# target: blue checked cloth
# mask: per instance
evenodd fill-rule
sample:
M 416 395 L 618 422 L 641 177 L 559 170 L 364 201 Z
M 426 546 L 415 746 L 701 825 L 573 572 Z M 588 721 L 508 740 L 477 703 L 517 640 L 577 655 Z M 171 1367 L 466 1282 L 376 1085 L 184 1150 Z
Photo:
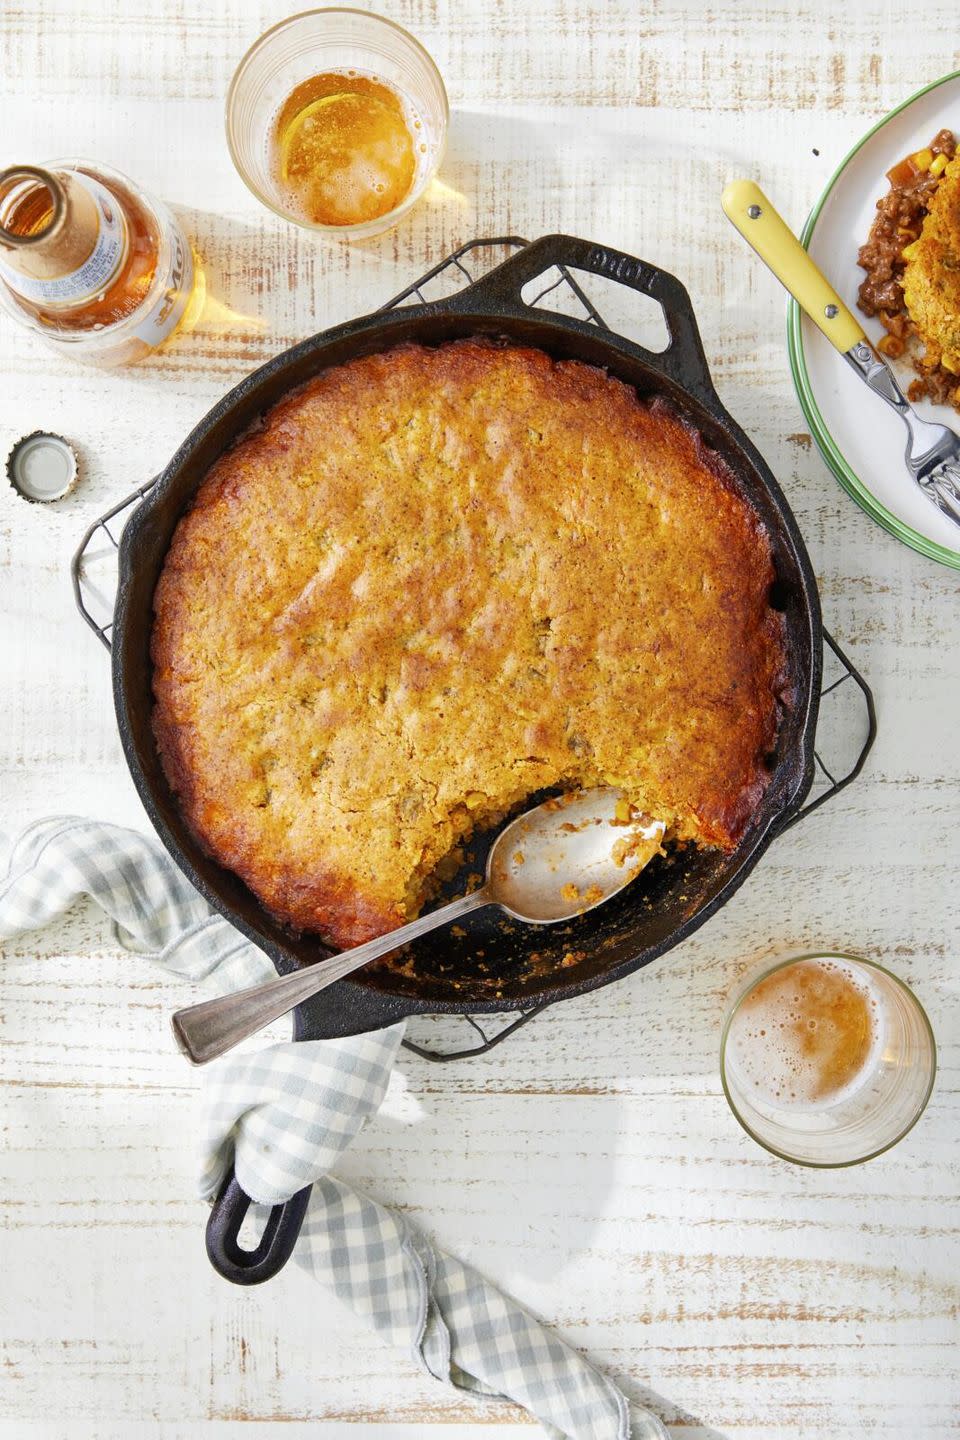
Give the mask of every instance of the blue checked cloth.
M 407 1347 L 431 1376 L 470 1392 L 509 1399 L 527 1408 L 557 1440 L 667 1440 L 667 1432 L 655 1416 L 633 1405 L 588 1362 L 470 1267 L 439 1250 L 403 1217 L 344 1184 L 330 1173 L 363 1124 L 379 1110 L 403 1033 L 402 1024 L 379 1032 L 335 1041 L 285 1042 L 219 1061 L 206 1072 L 207 1098 L 199 1190 L 211 1200 L 231 1159 L 243 1190 L 263 1205 L 283 1201 L 311 1182 L 313 1190 L 295 1256 L 302 1266 L 389 1341 Z M 127 829 L 68 816 L 34 822 L 13 844 L 0 844 L 0 942 L 52 921 L 82 896 L 91 896 L 112 918 L 121 944 L 192 982 L 207 981 L 221 994 L 273 976 L 269 960 L 204 903 L 155 840 Z

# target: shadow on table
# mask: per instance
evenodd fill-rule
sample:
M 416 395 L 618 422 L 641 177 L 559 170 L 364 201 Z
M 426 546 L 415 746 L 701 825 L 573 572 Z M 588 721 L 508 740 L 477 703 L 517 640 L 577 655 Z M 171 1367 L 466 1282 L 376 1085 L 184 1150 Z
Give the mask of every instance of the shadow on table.
M 198 282 L 182 326 L 160 351 L 118 377 L 137 387 L 154 386 L 167 377 L 186 382 L 200 394 L 223 390 L 278 353 L 321 331 L 379 309 L 471 235 L 455 224 L 459 201 L 438 181 L 427 196 L 395 230 L 362 244 L 320 237 L 265 211 L 247 221 L 186 207 L 175 207 L 194 252 Z
M 645 1408 L 658 1417 L 673 1434 L 676 1426 L 676 1440 L 730 1440 L 729 1432 L 724 1432 L 702 1423 L 698 1417 L 649 1388 L 613 1375 L 615 1382 L 631 1403 Z
M 503 1089 L 503 1068 L 491 1057 L 465 1063 L 473 1073 L 456 1076 L 451 1065 L 432 1070 L 406 1056 L 381 1112 L 347 1155 L 338 1173 L 402 1211 L 438 1243 L 510 1290 L 510 1274 L 523 1275 L 536 1284 L 552 1284 L 591 1248 L 595 1233 L 609 1209 L 607 1200 L 613 1186 L 620 1105 L 615 1099 L 603 1107 L 603 1123 L 597 1123 L 597 1106 L 584 1100 L 565 1103 L 524 1081 L 522 1071 L 513 1066 Z

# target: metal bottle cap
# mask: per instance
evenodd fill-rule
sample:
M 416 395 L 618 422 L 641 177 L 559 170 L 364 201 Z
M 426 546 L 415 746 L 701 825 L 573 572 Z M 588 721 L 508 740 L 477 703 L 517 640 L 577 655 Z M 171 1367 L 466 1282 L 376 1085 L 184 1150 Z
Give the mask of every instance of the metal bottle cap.
M 54 434 L 38 431 L 18 440 L 8 455 L 6 469 L 8 480 L 22 498 L 34 503 L 48 503 L 61 499 L 72 490 L 78 477 L 78 464 L 75 452 L 66 440 Z

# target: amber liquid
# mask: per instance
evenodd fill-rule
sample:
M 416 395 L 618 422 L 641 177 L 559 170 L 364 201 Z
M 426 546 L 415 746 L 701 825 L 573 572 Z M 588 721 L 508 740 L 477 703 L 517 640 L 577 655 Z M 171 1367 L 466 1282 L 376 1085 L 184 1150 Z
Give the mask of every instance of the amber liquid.
M 418 154 L 426 153 L 420 120 L 409 117 L 401 97 L 385 83 L 353 72 L 319 74 L 301 83 L 284 102 L 270 129 L 270 158 L 275 181 L 293 213 L 316 224 L 343 226 L 362 224 L 379 218 L 398 207 L 410 192 L 416 174 Z
M 117 272 L 99 294 L 73 304 L 48 305 L 15 295 L 17 305 L 47 328 L 62 331 L 87 331 L 115 324 L 135 312 L 148 296 L 156 273 L 161 237 L 156 222 L 132 192 L 115 179 L 79 167 L 81 173 L 89 174 L 114 195 L 125 218 L 127 231 L 127 249 Z M 38 186 L 27 193 L 4 222 L 4 228 L 16 235 L 39 235 L 49 226 L 53 215 L 53 199 L 44 187 Z
M 841 959 L 804 959 L 775 971 L 760 981 L 742 1002 L 731 1028 L 728 1044 L 740 1075 L 768 1102 L 782 1108 L 809 1108 L 832 1102 L 851 1092 L 866 1075 L 876 1054 L 880 1021 L 876 996 Z

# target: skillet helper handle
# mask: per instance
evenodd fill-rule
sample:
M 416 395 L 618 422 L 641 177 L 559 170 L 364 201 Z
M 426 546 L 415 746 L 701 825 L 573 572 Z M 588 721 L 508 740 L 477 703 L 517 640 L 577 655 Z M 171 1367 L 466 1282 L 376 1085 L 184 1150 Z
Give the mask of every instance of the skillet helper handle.
M 817 766 L 829 783 L 826 789 L 793 813 L 788 813 L 774 828 L 774 833 L 779 835 L 805 819 L 823 805 L 829 802 L 860 775 L 875 741 L 877 732 L 877 717 L 873 693 L 868 683 L 828 630 L 824 627 L 823 634 L 824 643 L 840 663 L 844 672 L 821 691 L 821 702 L 836 691 L 847 681 L 853 682 L 862 703 L 865 726 L 860 748 L 855 757 L 841 774 L 835 774 L 827 766 L 821 756 L 819 744 L 815 750 L 815 758 Z M 822 703 L 817 723 L 817 742 L 820 738 L 820 727 L 823 722 Z
M 117 588 L 116 557 L 123 529 L 136 511 L 141 501 L 157 482 L 155 475 L 92 523 L 85 533 L 71 561 L 71 578 L 75 604 L 83 619 L 109 652 L 112 648 L 112 631 Z M 109 555 L 113 557 L 112 572 L 100 565 Z
M 239 1246 L 239 1233 L 252 1201 L 241 1188 L 231 1165 L 215 1200 L 206 1226 L 206 1251 L 211 1264 L 220 1276 L 234 1284 L 248 1286 L 263 1283 L 277 1275 L 290 1258 L 302 1226 L 312 1188 L 309 1184 L 286 1201 L 273 1207 L 255 1250 L 246 1250 Z
M 753 181 L 742 179 L 729 183 L 723 191 L 721 202 L 724 212 L 743 237 L 834 347 L 843 355 L 866 337 L 862 327 L 760 188 Z
M 567 268 L 593 274 L 624 285 L 655 300 L 661 307 L 671 342 L 663 352 L 653 352 L 601 322 L 602 330 L 613 335 L 617 344 L 634 353 L 702 400 L 713 411 L 719 404 L 705 356 L 690 297 L 685 287 L 675 276 L 646 261 L 604 245 L 573 236 L 557 234 L 542 237 L 522 249 L 453 298 L 454 307 L 470 312 L 479 300 L 487 310 L 522 317 L 537 313 L 534 306 L 524 301 L 522 292 L 530 281 L 558 266 L 590 313 L 594 308 L 577 283 L 577 276 L 567 274 Z M 572 323 L 589 334 L 597 332 L 597 324 L 564 316 L 565 323 Z

